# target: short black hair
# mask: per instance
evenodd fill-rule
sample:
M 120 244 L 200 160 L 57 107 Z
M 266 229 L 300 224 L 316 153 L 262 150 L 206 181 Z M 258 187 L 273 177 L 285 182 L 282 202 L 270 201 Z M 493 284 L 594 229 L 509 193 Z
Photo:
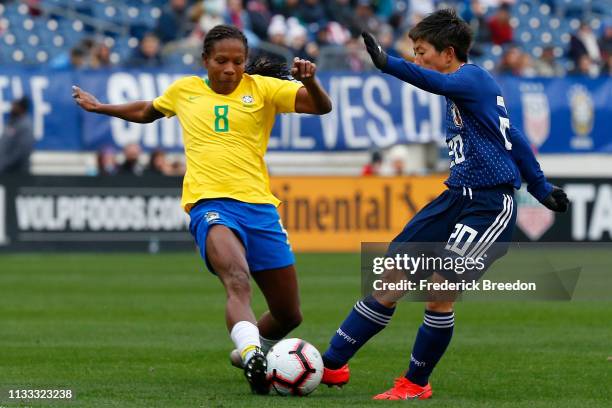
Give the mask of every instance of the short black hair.
M 472 41 L 473 36 L 471 28 L 464 20 L 457 16 L 455 10 L 451 9 L 442 9 L 431 14 L 426 17 L 410 30 L 409 37 L 414 41 L 423 40 L 433 45 L 436 50 L 440 52 L 449 47 L 453 47 L 456 57 L 462 62 L 467 62 L 468 54 Z

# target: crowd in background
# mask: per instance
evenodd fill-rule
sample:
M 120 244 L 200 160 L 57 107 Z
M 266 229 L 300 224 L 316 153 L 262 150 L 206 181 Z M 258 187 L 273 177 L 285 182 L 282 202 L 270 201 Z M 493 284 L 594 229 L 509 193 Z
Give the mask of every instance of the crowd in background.
M 97 156 L 97 166 L 93 175 L 105 176 L 120 175 L 126 175 L 141 176 L 145 175 L 154 176 L 184 176 L 185 168 L 184 162 L 180 160 L 168 160 L 166 153 L 160 149 L 153 150 L 148 156 L 148 161 L 139 144 L 127 144 L 120 155 L 111 147 L 104 148 L 98 151 Z
M 475 36 L 471 57 L 480 57 L 487 46 L 496 45 L 502 49 L 497 66 L 487 68 L 501 73 L 522 76 L 558 76 L 568 74 L 578 74 L 593 77 L 612 74 L 612 21 L 605 21 L 596 33 L 586 21 L 571 35 L 571 39 L 560 56 L 553 45 L 544 46 L 540 55 L 536 59 L 515 36 L 511 21 L 520 3 L 513 0 L 461 0 L 444 2 L 437 0 L 244 0 L 169 0 L 160 12 L 156 28 L 141 35 L 131 55 L 120 61 L 112 60 L 113 51 L 108 42 L 85 38 L 65 55 L 54 58 L 50 63 L 56 67 L 89 68 L 106 68 L 117 64 L 129 67 L 159 67 L 180 57 L 174 50 L 192 49 L 201 52 L 202 41 L 207 31 L 218 24 L 234 24 L 246 34 L 251 48 L 272 55 L 305 58 L 319 63 L 323 69 L 340 69 L 358 71 L 373 69 L 371 63 L 364 51 L 359 35 L 364 29 L 375 33 L 390 55 L 400 56 L 409 60 L 413 58 L 413 45 L 408 35 L 409 29 L 426 15 L 439 7 L 455 5 L 464 19 L 472 26 Z M 336 52 L 324 53 L 329 49 L 344 50 L 339 59 Z M 569 65 L 560 63 L 561 56 L 572 61 Z M 542 0 L 543 4 L 555 5 L 553 0 Z M 194 64 L 198 63 L 198 54 L 194 52 Z

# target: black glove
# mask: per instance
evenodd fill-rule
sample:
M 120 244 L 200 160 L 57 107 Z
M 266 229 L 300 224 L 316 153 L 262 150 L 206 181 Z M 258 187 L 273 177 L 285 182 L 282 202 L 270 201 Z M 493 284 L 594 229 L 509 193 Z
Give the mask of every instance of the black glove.
M 569 204 L 569 200 L 565 192 L 560 188 L 556 186 L 553 186 L 553 190 L 542 202 L 542 204 L 552 211 L 559 212 L 566 212 L 568 208 Z
M 374 64 L 377 68 L 382 70 L 386 66 L 387 62 L 388 56 L 374 36 L 370 33 L 365 31 L 361 33 L 365 43 L 366 49 L 370 56 Z

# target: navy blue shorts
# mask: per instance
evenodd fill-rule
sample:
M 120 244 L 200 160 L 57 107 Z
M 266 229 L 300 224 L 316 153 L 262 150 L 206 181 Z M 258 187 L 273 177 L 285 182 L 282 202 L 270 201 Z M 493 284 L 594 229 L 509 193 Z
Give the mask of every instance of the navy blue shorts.
M 388 256 L 392 254 L 419 251 L 423 248 L 433 249 L 429 255 L 470 258 L 474 259 L 482 257 L 487 268 L 497 259 L 506 253 L 511 240 L 516 220 L 516 205 L 513 197 L 514 189 L 510 186 L 501 186 L 495 188 L 478 190 L 466 188 L 449 188 L 417 213 L 394 239 L 389 247 Z M 469 277 L 477 280 L 482 274 Z M 441 273 L 444 277 L 451 278 L 447 274 Z M 433 243 L 430 245 L 421 245 L 421 243 Z
M 208 269 L 215 273 L 206 256 L 206 238 L 211 227 L 215 225 L 223 225 L 231 229 L 241 241 L 246 251 L 246 256 L 250 272 L 255 272 L 286 267 L 294 264 L 294 257 L 289 242 L 287 232 L 283 227 L 276 207 L 271 204 L 252 204 L 226 198 L 202 200 L 191 209 L 189 214 L 191 219 L 189 228 L 199 248 L 201 256 L 205 261 Z

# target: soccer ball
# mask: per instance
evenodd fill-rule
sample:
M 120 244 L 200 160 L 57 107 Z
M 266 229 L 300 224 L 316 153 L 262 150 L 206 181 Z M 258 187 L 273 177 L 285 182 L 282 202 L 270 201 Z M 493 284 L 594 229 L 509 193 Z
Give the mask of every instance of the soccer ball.
M 268 353 L 267 358 L 267 378 L 270 382 L 273 389 L 280 395 L 293 395 L 304 396 L 310 394 L 320 384 L 323 373 L 323 362 L 319 351 L 309 343 L 303 340 L 296 338 L 282 340 L 272 347 Z

